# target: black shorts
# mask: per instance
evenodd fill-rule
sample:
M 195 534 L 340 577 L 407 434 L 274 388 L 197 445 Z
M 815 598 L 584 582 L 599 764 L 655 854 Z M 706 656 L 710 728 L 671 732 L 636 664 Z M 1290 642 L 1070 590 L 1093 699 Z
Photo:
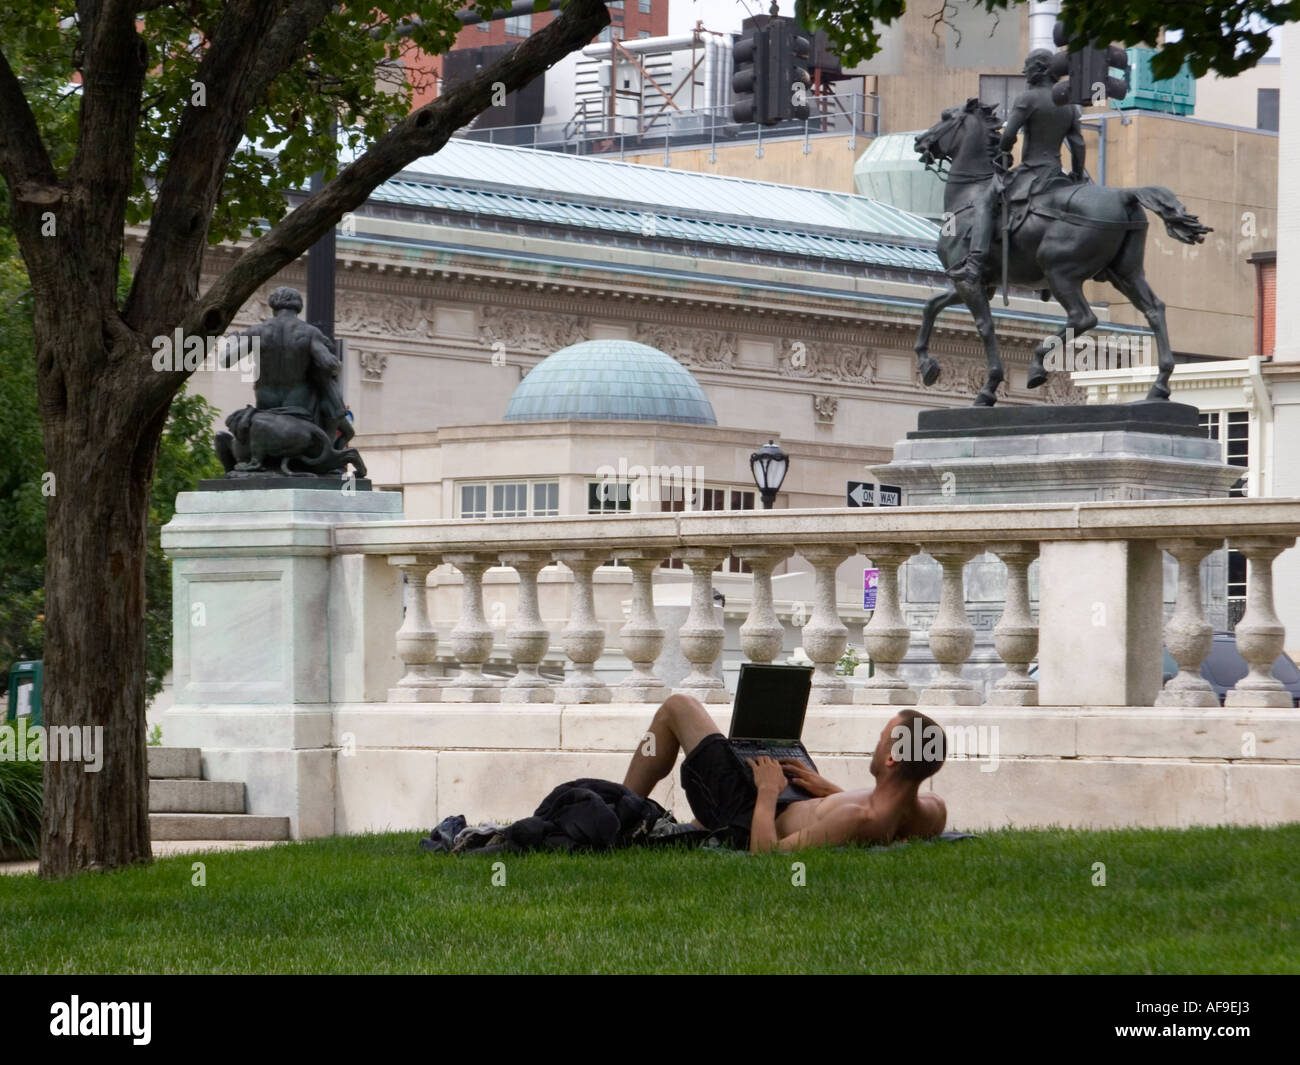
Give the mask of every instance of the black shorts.
M 688 755 L 681 766 L 681 782 L 692 813 L 703 826 L 711 830 L 726 830 L 727 839 L 736 847 L 748 847 L 749 837 L 757 791 L 749 768 L 743 764 L 725 736 L 719 732 L 707 735 Z

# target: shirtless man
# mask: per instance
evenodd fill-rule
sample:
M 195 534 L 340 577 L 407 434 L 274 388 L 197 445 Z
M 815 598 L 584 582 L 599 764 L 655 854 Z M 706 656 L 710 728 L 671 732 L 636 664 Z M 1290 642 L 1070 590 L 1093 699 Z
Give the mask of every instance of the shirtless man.
M 941 728 L 928 717 L 912 709 L 901 710 L 883 729 L 870 765 L 876 788 L 846 791 L 799 762 L 761 757 L 750 761 L 748 772 L 699 701 L 677 693 L 662 703 L 632 758 L 623 785 L 646 798 L 657 783 L 673 771 L 679 748 L 687 752 L 680 776 L 697 825 L 710 829 L 731 828 L 733 841 L 746 840 L 752 853 L 859 842 L 887 843 L 899 838 L 937 836 L 946 825 L 946 805 L 933 793 L 917 794 L 921 783 L 940 768 L 947 751 Z M 789 782 L 813 797 L 778 805 L 778 798 Z M 898 760 L 894 753 L 909 755 Z

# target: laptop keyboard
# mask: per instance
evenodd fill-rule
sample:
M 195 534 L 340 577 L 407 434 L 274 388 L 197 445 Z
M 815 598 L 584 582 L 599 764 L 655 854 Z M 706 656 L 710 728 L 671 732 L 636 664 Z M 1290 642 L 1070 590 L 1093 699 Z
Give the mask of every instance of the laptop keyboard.
M 741 757 L 750 757 L 767 756 L 777 759 L 793 759 L 805 764 L 808 760 L 801 748 L 796 746 L 770 745 L 759 743 L 743 743 L 736 741 L 732 741 L 733 747 Z

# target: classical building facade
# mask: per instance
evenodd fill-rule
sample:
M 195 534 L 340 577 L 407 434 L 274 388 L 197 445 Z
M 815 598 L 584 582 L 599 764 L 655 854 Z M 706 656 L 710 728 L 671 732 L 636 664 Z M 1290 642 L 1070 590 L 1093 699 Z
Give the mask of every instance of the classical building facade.
M 458 140 L 378 189 L 365 208 L 339 225 L 336 334 L 344 344 L 344 392 L 356 419 L 357 439 L 376 486 L 401 491 L 406 518 L 495 518 L 687 509 L 749 509 L 756 505 L 749 455 L 772 439 L 792 457 L 777 507 L 844 507 L 848 481 L 871 481 L 868 467 L 887 462 L 923 408 L 970 404 L 986 377 L 982 345 L 964 311 L 941 315 L 930 349 L 944 367 L 936 386 L 921 387 L 913 347 L 923 303 L 943 285 L 932 222 L 864 197 Z M 688 371 L 715 414 L 712 425 L 624 417 L 616 408 L 533 421 L 506 421 L 507 407 L 534 368 L 561 349 L 589 345 L 593 375 L 619 372 L 622 342 L 642 345 Z M 1084 393 L 1059 372 L 1039 391 L 1024 388 L 1032 347 L 1063 325 L 1056 308 L 1025 292 L 994 312 L 1008 377 L 999 402 L 1015 405 L 1082 401 Z M 249 402 L 249 384 L 230 373 L 200 372 L 192 384 L 226 413 Z M 778 595 L 793 619 L 812 598 L 811 571 L 799 558 L 777 567 Z M 691 491 L 669 499 L 630 486 L 651 467 L 691 470 Z M 839 575 L 839 599 L 847 617 L 862 616 L 862 570 L 846 565 Z M 303 285 L 304 271 L 295 265 L 243 309 L 232 330 L 267 317 L 266 296 L 277 283 Z M 609 598 L 626 600 L 631 575 L 619 566 L 605 576 Z M 614 499 L 592 497 L 605 470 L 629 485 Z M 680 572 L 660 574 L 666 598 L 686 590 Z M 734 630 L 749 604 L 729 600 L 724 609 Z M 1101 324 L 1101 334 L 1139 336 L 1142 330 Z M 727 572 L 743 573 L 741 562 L 731 559 L 718 576 L 724 597 Z M 460 579 L 445 566 L 430 579 L 431 587 Z M 218 248 L 209 258 L 214 272 L 235 252 Z M 551 617 L 564 617 L 566 591 L 560 587 Z

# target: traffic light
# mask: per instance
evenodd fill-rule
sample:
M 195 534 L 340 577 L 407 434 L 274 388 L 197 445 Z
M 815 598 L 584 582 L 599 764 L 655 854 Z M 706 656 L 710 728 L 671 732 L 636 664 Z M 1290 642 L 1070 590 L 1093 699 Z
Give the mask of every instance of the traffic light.
M 793 21 L 782 19 L 773 19 L 769 26 L 770 46 L 774 58 L 773 103 L 774 121 L 806 120 L 810 113 L 808 98 L 812 87 L 811 64 L 811 40 L 799 32 Z
M 1056 53 L 1049 64 L 1049 69 L 1054 78 L 1059 79 L 1052 89 L 1053 100 L 1058 104 L 1099 105 L 1107 99 L 1121 100 L 1127 95 L 1129 62 L 1127 52 L 1122 46 L 1113 44 L 1103 47 L 1094 44 L 1075 51 L 1064 50 Z M 1072 43 L 1062 22 L 1057 21 L 1053 30 L 1053 39 L 1058 48 L 1067 49 Z M 1111 67 L 1122 71 L 1120 78 L 1110 74 Z
M 770 124 L 776 120 L 771 117 L 771 87 L 769 73 L 771 59 L 770 34 L 766 19 L 751 18 L 743 21 L 741 38 L 735 42 L 733 49 L 733 119 L 740 124 L 756 123 Z

